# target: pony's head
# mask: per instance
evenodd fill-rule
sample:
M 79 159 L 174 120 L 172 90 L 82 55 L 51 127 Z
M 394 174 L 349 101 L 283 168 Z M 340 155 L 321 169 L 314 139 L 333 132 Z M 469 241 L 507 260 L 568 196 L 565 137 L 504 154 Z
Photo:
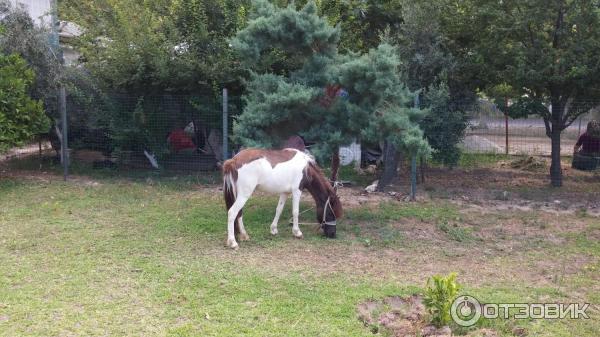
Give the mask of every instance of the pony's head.
M 311 162 L 307 167 L 303 181 L 303 188 L 306 188 L 313 197 L 316 204 L 317 220 L 323 230 L 326 237 L 331 238 L 336 238 L 337 220 L 343 216 L 343 211 L 341 203 L 334 189 L 318 167 Z
M 343 214 L 341 203 L 338 197 L 333 189 L 331 189 L 331 193 L 328 194 L 328 197 L 324 204 L 318 204 L 316 208 L 317 208 L 317 219 L 321 225 L 325 236 L 329 238 L 336 238 L 337 219 L 341 218 Z

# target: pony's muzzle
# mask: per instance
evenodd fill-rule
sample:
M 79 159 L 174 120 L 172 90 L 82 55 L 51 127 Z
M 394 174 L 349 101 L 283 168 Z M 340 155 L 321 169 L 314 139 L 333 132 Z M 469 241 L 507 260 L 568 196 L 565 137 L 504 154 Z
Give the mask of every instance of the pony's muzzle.
M 336 236 L 336 231 L 337 227 L 335 221 L 334 222 L 324 223 L 322 224 L 322 228 L 325 236 L 328 238 L 335 238 Z

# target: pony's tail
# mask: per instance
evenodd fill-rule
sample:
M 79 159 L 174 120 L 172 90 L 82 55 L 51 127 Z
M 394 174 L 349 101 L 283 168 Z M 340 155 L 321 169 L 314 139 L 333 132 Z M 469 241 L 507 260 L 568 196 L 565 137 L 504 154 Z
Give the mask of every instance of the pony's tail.
M 223 163 L 223 190 L 226 207 L 227 210 L 229 210 L 235 202 L 236 198 L 236 190 L 237 170 L 234 164 L 231 160 L 228 160 Z M 238 220 L 242 213 L 241 209 L 236 217 L 234 226 L 236 235 L 239 231 L 238 226 Z

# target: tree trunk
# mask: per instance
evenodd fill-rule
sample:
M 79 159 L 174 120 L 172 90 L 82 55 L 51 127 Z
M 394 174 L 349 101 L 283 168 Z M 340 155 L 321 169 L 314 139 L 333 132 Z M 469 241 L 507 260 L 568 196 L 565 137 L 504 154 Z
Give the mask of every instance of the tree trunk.
M 558 95 L 553 95 L 556 96 L 552 99 L 551 126 L 551 130 L 546 129 L 551 139 L 551 165 L 550 169 L 551 185 L 555 187 L 561 187 L 562 185 L 561 151 L 561 133 L 563 129 L 563 117 L 565 105 L 558 97 Z
M 339 148 L 336 147 L 332 155 L 331 160 L 331 175 L 330 180 L 333 186 L 338 179 L 339 166 L 340 166 Z
M 420 167 L 419 171 L 420 173 L 419 178 L 419 182 L 420 184 L 424 184 L 426 179 L 425 176 L 426 172 L 425 171 L 427 167 L 427 164 L 424 158 L 421 158 L 420 161 Z
M 559 128 L 553 125 L 553 130 L 551 134 L 551 165 L 550 170 L 551 182 L 552 186 L 557 187 L 562 186 L 562 179 L 561 156 L 561 132 Z
M 384 169 L 378 183 L 377 190 L 382 193 L 388 185 L 397 177 L 397 173 L 398 165 L 400 160 L 400 156 L 394 145 L 386 141 L 384 148 Z

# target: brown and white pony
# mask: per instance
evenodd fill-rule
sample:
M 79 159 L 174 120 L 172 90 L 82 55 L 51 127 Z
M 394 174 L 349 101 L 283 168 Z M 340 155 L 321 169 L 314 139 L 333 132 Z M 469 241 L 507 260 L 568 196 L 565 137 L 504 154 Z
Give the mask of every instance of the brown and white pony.
M 228 228 L 227 246 L 237 250 L 238 246 L 234 233 L 239 232 L 239 238 L 243 241 L 250 239 L 243 225 L 242 209 L 256 188 L 263 191 L 279 195 L 279 200 L 271 227 L 271 234 L 277 235 L 277 224 L 287 198 L 291 193 L 293 205 L 293 224 L 292 233 L 297 238 L 304 237 L 298 225 L 299 205 L 302 191 L 306 189 L 312 196 L 316 204 L 317 214 L 317 219 L 327 237 L 334 238 L 336 234 L 336 219 L 341 217 L 343 213 L 341 204 L 336 193 L 311 156 L 295 149 L 288 148 L 281 150 L 247 149 L 243 150 L 223 164 L 223 188 L 228 215 Z

